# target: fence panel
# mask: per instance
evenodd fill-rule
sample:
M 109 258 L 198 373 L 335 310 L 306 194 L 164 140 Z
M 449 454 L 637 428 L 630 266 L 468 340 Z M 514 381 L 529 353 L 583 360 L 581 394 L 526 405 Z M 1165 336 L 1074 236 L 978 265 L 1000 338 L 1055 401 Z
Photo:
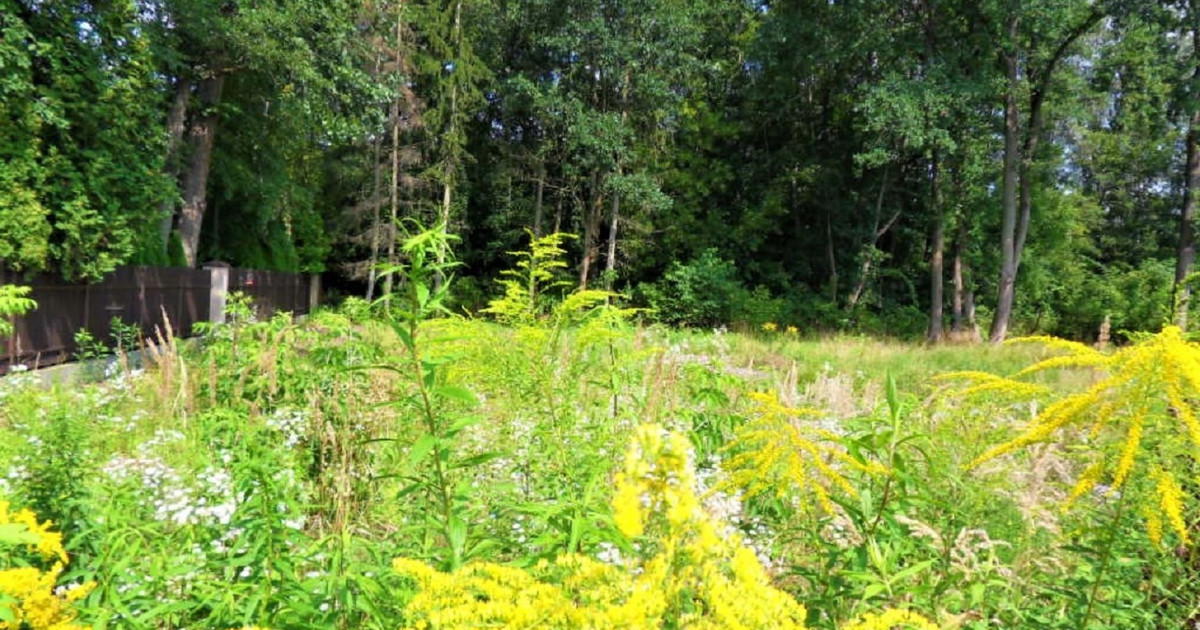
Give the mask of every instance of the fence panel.
M 137 326 L 145 336 L 152 335 L 155 328 L 164 324 L 164 313 L 175 333 L 181 336 L 189 334 L 194 323 L 208 320 L 209 272 L 205 270 L 146 267 L 122 267 L 104 277 L 101 281 L 90 284 L 68 283 L 54 276 L 40 275 L 28 279 L 12 274 L 0 274 L 0 282 L 28 285 L 32 288 L 30 297 L 38 303 L 37 309 L 15 320 L 15 334 L 5 341 L 0 365 L 22 363 L 34 366 L 45 366 L 69 360 L 76 349 L 74 337 L 77 330 L 86 330 L 99 340 L 109 345 L 113 343 L 111 322 L 114 317 L 126 324 Z
M 164 322 L 164 312 L 176 336 L 189 336 L 195 323 L 214 319 L 210 309 L 213 286 L 214 272 L 207 269 L 196 269 L 132 266 L 119 268 L 98 282 L 90 284 L 69 283 L 50 275 L 38 275 L 28 279 L 15 274 L 0 271 L 0 284 L 18 284 L 32 287 L 31 296 L 38 304 L 38 309 L 14 320 L 15 333 L 7 339 L 0 338 L 0 368 L 19 363 L 35 366 L 46 366 L 69 360 L 76 350 L 74 336 L 77 330 L 85 330 L 111 347 L 114 341 L 110 324 L 114 316 L 129 325 L 136 325 L 147 338 Z M 228 287 L 218 293 L 241 291 L 250 296 L 258 313 L 265 318 L 283 310 L 296 315 L 308 313 L 319 287 L 311 277 L 301 274 L 232 268 L 228 270 Z
M 228 292 L 241 292 L 251 297 L 259 316 L 267 318 L 278 312 L 289 312 L 295 315 L 307 314 L 310 309 L 310 280 L 306 275 L 283 272 L 232 268 L 229 275 Z

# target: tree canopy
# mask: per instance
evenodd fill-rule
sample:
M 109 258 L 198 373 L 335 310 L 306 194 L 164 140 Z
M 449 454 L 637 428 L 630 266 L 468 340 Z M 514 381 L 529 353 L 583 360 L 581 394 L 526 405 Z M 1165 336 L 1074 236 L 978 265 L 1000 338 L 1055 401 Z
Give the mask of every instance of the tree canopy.
M 699 0 L 279 0 L 272 2 L 188 0 L 0 0 L 0 265 L 18 272 L 49 271 L 72 279 L 96 279 L 121 264 L 196 265 L 212 258 L 251 267 L 326 273 L 340 291 L 378 293 L 372 268 L 398 256 L 396 220 L 409 218 L 443 225 L 462 239 L 465 308 L 480 305 L 531 234 L 576 233 L 566 244 L 576 280 L 613 287 L 674 322 L 690 325 L 788 323 L 811 329 L 850 329 L 931 338 L 1039 331 L 1086 339 L 1107 320 L 1115 330 L 1156 328 L 1169 320 L 1186 321 L 1200 175 L 1200 99 L 1200 8 L 1195 0 L 901 0 Z

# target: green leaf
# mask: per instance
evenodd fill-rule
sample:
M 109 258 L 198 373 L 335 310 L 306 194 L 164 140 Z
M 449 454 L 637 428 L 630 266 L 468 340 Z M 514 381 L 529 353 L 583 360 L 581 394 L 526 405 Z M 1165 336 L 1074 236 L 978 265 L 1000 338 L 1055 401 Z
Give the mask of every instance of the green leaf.
M 20 524 L 4 524 L 0 526 L 0 545 L 9 546 L 15 546 L 33 544 L 38 544 L 39 537 L 30 532 L 27 526 Z
M 428 457 L 436 445 L 438 440 L 435 436 L 428 434 L 424 434 L 415 442 L 409 451 L 406 460 L 409 467 L 415 468 Z
M 890 413 L 890 417 L 894 421 L 898 418 L 901 412 L 900 401 L 896 383 L 894 376 L 889 371 L 886 381 L 886 398 Z
M 456 469 L 471 468 L 498 459 L 507 455 L 509 453 L 496 451 L 498 452 L 488 452 L 461 459 L 454 463 L 452 467 Z M 493 487 L 493 491 L 496 489 Z
M 440 397 L 458 401 L 473 406 L 478 405 L 478 400 L 470 391 L 465 388 L 457 386 L 441 386 L 432 391 L 434 394 Z

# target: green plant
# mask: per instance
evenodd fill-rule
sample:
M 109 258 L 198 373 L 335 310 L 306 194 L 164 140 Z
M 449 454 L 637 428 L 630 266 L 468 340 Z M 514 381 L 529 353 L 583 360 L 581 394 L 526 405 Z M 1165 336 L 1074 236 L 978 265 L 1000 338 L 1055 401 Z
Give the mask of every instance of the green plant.
M 504 295 L 492 301 L 483 312 L 494 315 L 501 321 L 512 324 L 528 324 L 547 314 L 551 296 L 546 294 L 571 285 L 558 275 L 568 266 L 564 259 L 566 253 L 562 246 L 564 240 L 578 238 L 572 234 L 556 233 L 540 237 L 527 230 L 530 240 L 529 249 L 508 253 L 516 258 L 515 268 L 502 271 L 499 283 L 504 289 Z
M 110 332 L 116 345 L 116 350 L 121 353 L 128 353 L 138 349 L 141 344 L 141 330 L 139 326 L 135 324 L 126 324 L 118 317 L 114 316 L 110 322 Z
M 109 347 L 104 343 L 98 339 L 89 331 L 85 329 L 80 329 L 74 333 L 74 342 L 75 346 L 74 357 L 77 361 L 85 362 L 100 359 L 109 355 L 110 351 Z
M 36 302 L 27 297 L 31 291 L 30 287 L 11 285 L 0 285 L 0 339 L 12 335 L 13 329 L 12 318 L 21 316 L 37 307 Z
M 462 431 L 477 422 L 476 418 L 454 411 L 456 406 L 470 407 L 476 404 L 475 397 L 466 389 L 448 384 L 444 377 L 444 364 L 430 357 L 425 331 L 427 322 L 436 315 L 449 315 L 446 302 L 453 281 L 449 271 L 456 266 L 449 253 L 451 238 L 441 225 L 427 230 L 414 223 L 401 246 L 404 262 L 381 267 L 381 276 L 395 276 L 400 288 L 398 295 L 379 298 L 389 316 L 388 323 L 402 344 L 404 356 L 376 367 L 392 371 L 407 381 L 407 390 L 392 404 L 398 409 L 414 413 L 423 431 L 408 449 L 400 476 L 407 482 L 397 498 L 414 497 L 424 501 L 428 511 L 417 526 L 424 534 L 425 553 L 432 555 L 444 566 L 454 570 L 487 548 L 473 539 L 468 517 L 466 489 L 458 478 L 462 472 L 496 457 L 497 453 L 485 453 L 466 458 L 456 456 L 456 440 Z
M 685 264 L 675 262 L 658 282 L 640 286 L 641 296 L 659 321 L 676 326 L 710 327 L 733 323 L 735 316 L 747 299 L 748 292 L 739 279 L 734 263 L 720 258 L 714 248 L 705 251 L 697 258 Z

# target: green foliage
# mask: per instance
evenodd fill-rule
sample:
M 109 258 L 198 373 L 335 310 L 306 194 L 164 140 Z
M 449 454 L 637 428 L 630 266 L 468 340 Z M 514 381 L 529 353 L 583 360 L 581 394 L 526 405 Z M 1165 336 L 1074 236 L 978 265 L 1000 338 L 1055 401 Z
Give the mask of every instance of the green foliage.
M 711 327 L 734 323 L 749 295 L 738 277 L 736 266 L 731 262 L 721 259 L 716 249 L 709 249 L 687 264 L 674 263 L 658 282 L 640 287 L 640 293 L 659 320 L 670 325 L 698 327 Z
M 0 215 L 0 258 L 21 270 L 54 269 L 66 278 L 96 279 L 132 257 L 144 240 L 152 238 L 160 204 L 169 194 L 169 182 L 162 174 L 164 139 L 156 100 L 145 95 L 154 93 L 153 59 L 146 31 L 140 27 L 134 3 L 120 2 L 96 6 L 33 7 L 9 0 L 0 23 L 4 35 L 0 55 L 6 69 L 0 95 Z M 79 23 L 89 24 L 89 36 L 80 36 Z
M 37 305 L 35 301 L 27 297 L 31 291 L 30 287 L 14 285 L 0 285 L 0 339 L 12 335 L 13 325 L 9 319 L 23 315 L 31 310 L 36 309 Z
M 573 235 L 557 233 L 537 238 L 532 232 L 528 232 L 531 239 L 528 250 L 509 253 L 516 258 L 515 268 L 503 270 L 499 283 L 504 289 L 503 297 L 493 300 L 483 312 L 495 315 L 500 321 L 517 324 L 529 324 L 546 315 L 549 309 L 548 302 L 556 297 L 552 292 L 571 284 L 561 279 L 561 271 L 566 269 L 568 265 L 564 259 L 566 252 L 562 246 L 564 240 L 577 237 Z
M 75 346 L 74 357 L 77 361 L 89 362 L 105 358 L 110 354 L 110 349 L 103 341 L 98 339 L 89 331 L 85 329 L 78 329 L 73 336 L 73 341 Z

